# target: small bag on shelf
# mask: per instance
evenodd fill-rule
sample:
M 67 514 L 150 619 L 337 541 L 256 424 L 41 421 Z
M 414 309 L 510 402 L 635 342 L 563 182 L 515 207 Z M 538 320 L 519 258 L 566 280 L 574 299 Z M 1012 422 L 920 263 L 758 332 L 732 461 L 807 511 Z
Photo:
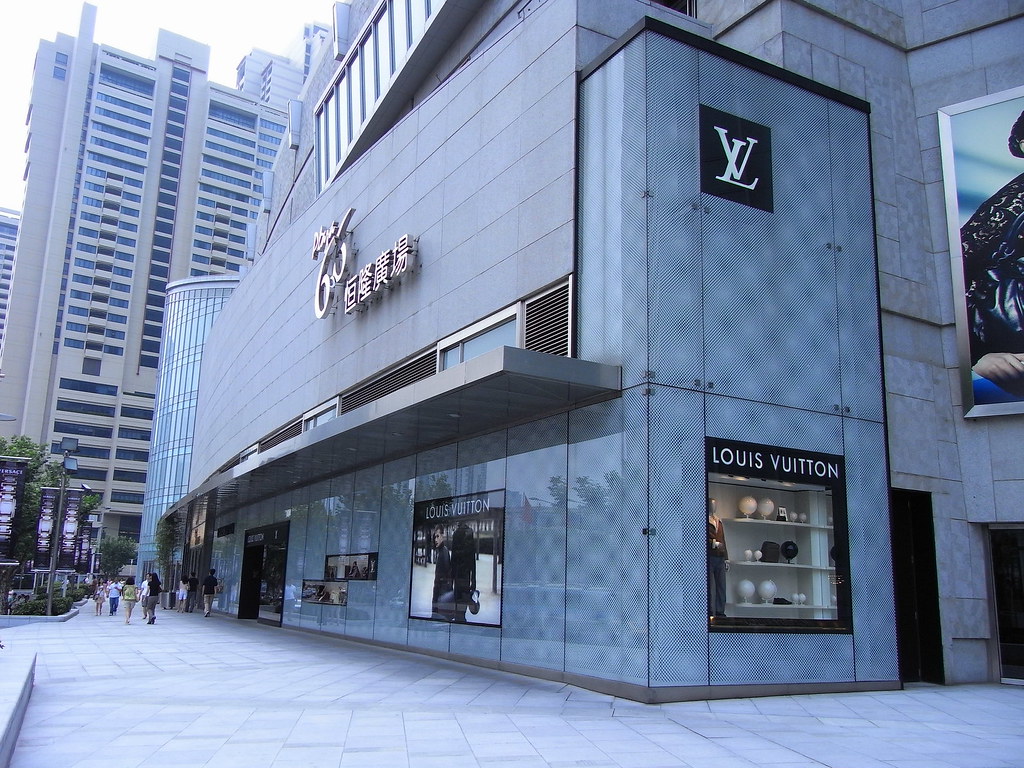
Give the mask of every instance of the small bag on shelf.
M 770 541 L 764 541 L 761 546 L 761 554 L 762 552 L 761 562 L 768 563 L 778 563 L 780 558 L 780 546 L 778 542 Z

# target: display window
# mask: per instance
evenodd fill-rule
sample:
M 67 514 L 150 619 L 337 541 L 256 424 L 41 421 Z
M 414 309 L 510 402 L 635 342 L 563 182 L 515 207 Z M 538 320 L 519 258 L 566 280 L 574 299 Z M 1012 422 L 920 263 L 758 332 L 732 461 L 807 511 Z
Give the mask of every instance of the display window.
M 417 502 L 414 506 L 410 600 L 410 618 L 493 626 L 501 626 L 501 612 L 505 491 L 495 490 L 455 497 L 448 497 Z
M 842 457 L 759 445 L 707 439 L 707 553 L 709 625 L 715 629 L 793 629 L 806 628 L 849 631 L 849 583 L 845 507 L 844 463 Z

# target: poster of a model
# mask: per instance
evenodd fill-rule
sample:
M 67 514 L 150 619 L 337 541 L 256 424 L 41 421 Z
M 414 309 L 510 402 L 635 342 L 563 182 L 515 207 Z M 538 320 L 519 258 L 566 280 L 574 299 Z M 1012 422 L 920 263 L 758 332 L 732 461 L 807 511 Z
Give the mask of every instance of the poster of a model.
M 22 500 L 24 492 L 25 479 L 28 463 L 27 459 L 0 457 L 0 562 L 11 561 L 13 546 L 13 528 Z
M 1024 87 L 944 108 L 939 111 L 940 136 L 957 321 L 957 331 L 965 414 L 973 416 L 1024 413 Z
M 83 492 L 77 489 L 67 489 L 64 494 L 62 521 L 59 539 L 57 570 L 74 571 L 76 567 L 78 543 L 79 519 L 79 513 Z
M 410 617 L 440 621 L 493 626 L 500 626 L 503 555 L 504 490 L 417 502 L 414 506 Z
M 328 581 L 343 580 L 377 580 L 377 574 L 378 552 L 366 553 L 328 555 L 325 559 L 324 579 Z
M 36 550 L 34 560 L 35 570 L 49 570 L 51 546 L 55 537 L 54 529 L 59 488 L 45 487 L 41 489 L 40 512 L 37 525 Z
M 308 580 L 304 579 L 302 583 L 301 601 L 311 603 L 343 606 L 347 605 L 347 594 L 348 586 L 347 582 L 329 582 L 321 580 Z

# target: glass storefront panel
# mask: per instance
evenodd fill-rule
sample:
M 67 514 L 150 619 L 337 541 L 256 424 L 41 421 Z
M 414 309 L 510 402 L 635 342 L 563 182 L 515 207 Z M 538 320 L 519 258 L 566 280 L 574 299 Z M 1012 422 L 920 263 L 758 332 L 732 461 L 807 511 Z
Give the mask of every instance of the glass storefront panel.
M 510 662 L 561 670 L 564 665 L 566 538 L 567 415 L 563 414 L 509 430 L 506 490 L 504 609 L 502 619 L 502 659 Z

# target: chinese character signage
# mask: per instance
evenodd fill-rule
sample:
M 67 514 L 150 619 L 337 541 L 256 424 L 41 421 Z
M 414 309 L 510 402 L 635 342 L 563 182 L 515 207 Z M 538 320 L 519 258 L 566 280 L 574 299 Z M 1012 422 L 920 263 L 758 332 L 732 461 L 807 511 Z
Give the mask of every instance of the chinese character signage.
M 13 526 L 23 500 L 25 481 L 25 474 L 29 463 L 24 459 L 0 457 L 0 562 L 12 560 L 13 554 Z
M 1024 213 L 1024 86 L 939 110 L 940 138 L 956 312 L 958 346 L 965 415 L 976 416 L 1024 413 Z
M 385 290 L 394 287 L 406 273 L 412 271 L 416 254 L 416 239 L 408 235 L 402 236 L 394 245 L 357 269 L 350 263 L 352 255 L 348 240 L 350 233 L 347 229 L 355 210 L 350 208 L 341 221 L 315 232 L 311 258 L 320 260 L 314 302 L 314 310 L 317 318 L 323 319 L 332 312 L 339 290 L 343 295 L 345 312 L 349 314 L 362 309 Z

